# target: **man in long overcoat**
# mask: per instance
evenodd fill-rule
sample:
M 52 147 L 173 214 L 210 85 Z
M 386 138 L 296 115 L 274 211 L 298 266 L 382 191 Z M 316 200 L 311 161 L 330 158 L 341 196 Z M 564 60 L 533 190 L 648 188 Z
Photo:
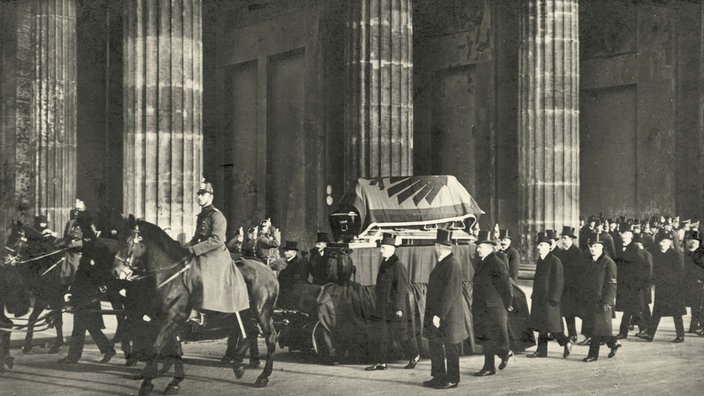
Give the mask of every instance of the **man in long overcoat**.
M 395 340 L 400 342 L 408 356 L 409 362 L 407 368 L 414 368 L 420 358 L 414 343 L 408 342 L 407 323 L 408 315 L 407 302 L 409 286 L 404 263 L 400 262 L 398 257 L 395 253 L 396 245 L 394 236 L 390 234 L 384 234 L 379 246 L 382 258 L 377 275 L 375 287 L 375 311 L 374 318 L 377 326 L 376 339 L 378 343 L 374 350 L 375 364 L 366 368 L 367 371 L 378 370 L 386 370 L 389 348 Z
M 229 313 L 237 312 L 249 306 L 246 288 L 241 274 L 234 263 L 225 245 L 227 222 L 225 217 L 218 209 L 213 206 L 213 188 L 211 183 L 203 181 L 197 193 L 198 203 L 201 207 L 201 211 L 198 215 L 195 235 L 187 246 L 188 253 L 195 257 L 191 273 L 191 299 L 194 309 L 189 319 L 194 322 L 203 325 L 205 319 L 200 309 Z
M 329 255 L 326 251 L 326 247 L 330 240 L 327 233 L 323 232 L 318 232 L 317 235 L 314 248 L 310 250 L 309 256 L 309 271 L 312 278 L 312 283 L 318 285 L 324 285 L 330 282 L 328 275 L 328 267 Z
M 632 318 L 638 325 L 641 331 L 647 328 L 648 324 L 640 318 L 644 309 L 643 289 L 649 285 L 649 281 L 648 266 L 642 251 L 633 242 L 633 233 L 629 225 L 622 224 L 620 229 L 623 230 L 621 234 L 622 246 L 617 254 L 616 262 L 618 270 L 618 285 L 615 310 L 623 313 L 617 338 L 622 339 L 626 338 L 629 330 L 629 324 Z
M 506 267 L 499 257 L 494 252 L 495 242 L 491 239 L 488 231 L 479 231 L 477 243 L 477 254 L 479 258 L 476 263 L 473 281 L 472 302 L 472 310 L 476 339 L 483 345 L 484 359 L 484 365 L 480 371 L 475 373 L 475 376 L 486 376 L 495 374 L 495 355 L 501 358 L 499 369 L 504 369 L 513 353 L 509 348 L 509 340 L 507 320 L 507 311 L 512 309 L 512 295 L 510 279 Z
M 599 234 L 594 233 L 588 243 L 591 258 L 586 267 L 583 284 L 584 314 L 585 325 L 591 338 L 589 351 L 587 357 L 582 360 L 586 362 L 591 362 L 598 359 L 600 346 L 603 341 L 611 350 L 608 356 L 610 358 L 614 356 L 621 345 L 613 335 L 612 324 L 612 316 L 617 287 L 617 267 L 613 260 L 605 254 L 604 241 Z
M 702 237 L 700 231 L 688 231 L 685 236 L 685 248 L 684 269 L 685 273 L 684 288 L 684 294 L 685 306 L 691 308 L 691 320 L 688 332 L 690 333 L 701 332 L 704 324 L 704 246 L 701 246 Z
M 509 275 L 514 281 L 518 281 L 520 257 L 520 254 L 516 248 L 512 246 L 512 238 L 510 234 L 508 229 L 500 230 L 499 238 L 500 244 L 500 249 L 504 256 L 507 262 Z
M 528 326 L 539 333 L 537 351 L 527 356 L 532 358 L 547 357 L 547 344 L 551 333 L 560 345 L 564 347 L 563 358 L 569 356 L 572 346 L 570 340 L 564 333 L 560 306 L 564 285 L 564 277 L 562 264 L 559 258 L 551 252 L 551 237 L 542 232 L 537 235 L 538 258 L 533 283 L 531 312 Z
M 643 296 L 643 310 L 640 316 L 640 320 L 647 325 L 646 330 L 649 329 L 652 322 L 652 313 L 650 309 L 650 304 L 653 303 L 652 294 L 653 272 L 653 256 L 651 252 L 645 248 L 643 240 L 643 233 L 634 233 L 633 243 L 637 246 L 643 255 L 645 262 L 647 263 L 648 273 L 647 283 L 642 290 Z M 670 237 L 671 237 L 671 233 L 667 233 Z
M 682 255 L 673 248 L 673 237 L 671 233 L 661 233 L 659 242 L 660 250 L 653 255 L 653 279 L 655 286 L 655 296 L 653 314 L 648 330 L 637 336 L 648 341 L 652 341 L 662 316 L 672 316 L 675 325 L 676 337 L 672 342 L 679 343 L 684 341 L 684 328 L 682 316 L 686 314 L 682 288 L 684 281 L 684 266 Z
M 301 290 L 295 287 L 300 284 L 308 284 L 308 270 L 307 261 L 299 255 L 299 249 L 296 241 L 286 241 L 284 248 L 284 261 L 287 266 L 279 271 L 278 279 L 280 287 L 279 301 L 278 305 L 285 308 L 292 309 L 300 309 L 298 305 L 299 293 Z
M 462 271 L 459 262 L 452 252 L 451 230 L 438 229 L 435 244 L 435 254 L 437 261 L 429 276 L 424 315 L 423 335 L 428 339 L 431 359 L 431 373 L 432 379 L 423 383 L 424 386 L 445 389 L 457 387 L 460 379 L 459 366 L 459 344 L 469 336 L 465 323 L 463 309 Z
M 573 342 L 577 342 L 577 334 L 575 320 L 577 316 L 582 317 L 581 308 L 583 304 L 581 300 L 581 284 L 584 268 L 584 253 L 577 246 L 575 242 L 576 236 L 574 227 L 564 226 L 560 235 L 562 244 L 560 248 L 553 250 L 554 254 L 559 258 L 563 266 L 564 282 L 563 292 L 560 303 L 561 313 L 565 320 L 570 340 Z

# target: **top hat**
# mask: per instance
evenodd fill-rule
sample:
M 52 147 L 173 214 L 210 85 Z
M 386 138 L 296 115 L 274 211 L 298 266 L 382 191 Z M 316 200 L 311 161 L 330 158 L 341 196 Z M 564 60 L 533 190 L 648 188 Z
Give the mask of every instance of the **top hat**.
M 196 194 L 207 193 L 213 194 L 214 192 L 212 184 L 209 182 L 205 182 L 207 181 L 203 178 L 200 183 L 199 188 Z
M 663 229 L 657 234 L 657 238 L 658 242 L 664 239 L 674 240 L 674 236 L 672 232 L 667 231 Z M 694 238 L 697 239 L 699 238 Z
M 539 232 L 537 235 L 535 243 L 537 245 L 544 242 L 545 243 L 552 244 L 553 239 L 546 233 L 548 232 Z
M 495 246 L 496 244 L 492 237 L 492 232 L 490 231 L 479 231 L 477 235 L 477 240 L 475 244 L 487 243 Z
M 380 242 L 379 241 L 379 245 L 386 245 L 397 246 L 394 235 L 393 235 L 389 233 L 384 233 Z
M 701 241 L 702 239 L 701 233 L 699 231 L 695 230 L 688 230 L 690 231 L 686 231 L 684 239 L 686 240 L 689 239 L 695 239 Z
M 553 240 L 557 240 L 560 239 L 558 235 L 557 234 L 556 230 L 549 229 L 545 231 L 545 233 L 546 237 Z
M 577 238 L 577 236 L 575 234 L 575 229 L 574 227 L 564 226 L 563 227 L 562 231 L 560 235 L 563 236 L 568 236 L 572 238 Z
M 623 233 L 624 232 L 632 232 L 632 228 L 631 224 L 625 222 L 621 222 L 619 225 L 619 232 Z
M 512 239 L 508 229 L 502 229 L 504 230 L 500 230 L 499 237 L 499 239 Z
M 42 223 L 48 223 L 47 216 L 43 215 L 39 215 L 35 216 L 35 223 L 39 224 Z
M 452 234 L 451 230 L 444 229 L 442 228 L 438 228 L 437 231 L 435 242 L 436 243 L 448 246 L 451 246 L 452 244 L 451 236 Z
M 319 232 L 318 231 L 317 236 L 315 243 L 326 242 L 324 243 L 330 242 L 329 238 L 327 233 L 323 232 Z
M 299 250 L 297 246 L 297 241 L 289 241 L 287 240 L 283 249 L 284 250 L 292 250 L 297 251 Z

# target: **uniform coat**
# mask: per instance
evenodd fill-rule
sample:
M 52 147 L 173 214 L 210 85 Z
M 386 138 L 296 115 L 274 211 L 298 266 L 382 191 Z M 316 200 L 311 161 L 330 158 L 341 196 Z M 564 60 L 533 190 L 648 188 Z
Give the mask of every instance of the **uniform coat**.
M 643 311 L 644 305 L 644 295 L 643 291 L 649 284 L 649 276 L 648 265 L 643 253 L 634 243 L 630 243 L 625 249 L 620 252 L 616 262 L 618 270 L 618 284 L 616 302 L 616 311 L 631 312 L 639 312 Z
M 604 253 L 596 260 L 590 259 L 587 264 L 584 277 L 584 290 L 585 330 L 591 337 L 608 337 L 613 336 L 612 321 L 612 316 L 617 290 L 617 267 L 613 260 Z M 606 311 L 602 308 L 606 305 L 610 306 Z
M 704 282 L 704 247 L 700 247 L 693 252 L 687 252 L 685 255 L 684 264 L 685 278 L 684 282 L 685 298 L 685 305 L 694 309 L 698 309 L 702 303 L 702 298 L 704 297 L 703 286 L 704 284 L 697 282 L 700 281 Z
M 560 306 L 562 316 L 581 316 L 581 309 L 583 305 L 581 298 L 582 293 L 581 286 L 583 280 L 585 265 L 585 257 L 583 252 L 573 243 L 569 249 L 556 249 L 552 252 L 560 259 L 563 268 L 564 282 L 564 286 Z
M 247 292 L 243 277 L 233 261 L 225 245 L 225 235 L 227 226 L 225 216 L 211 204 L 202 208 L 197 217 L 197 226 L 195 234 L 189 244 L 193 250 L 195 257 L 192 274 L 196 284 L 200 282 L 202 286 L 198 292 L 194 293 L 194 304 L 196 308 L 229 313 L 236 312 L 249 307 Z
M 267 234 L 260 234 L 256 240 L 254 244 L 255 256 L 262 261 L 268 264 L 270 261 L 279 257 L 278 250 L 277 248 L 280 246 L 280 241 L 276 239 L 273 235 Z
M 455 255 L 451 253 L 435 265 L 429 276 L 427 288 L 426 303 L 424 319 L 424 337 L 437 343 L 454 344 L 464 341 L 468 336 L 464 318 L 463 305 L 462 270 Z M 432 322 L 433 316 L 438 316 L 440 320 L 440 327 L 436 328 Z
M 500 346 L 508 346 L 507 308 L 511 306 L 513 297 L 510 280 L 505 264 L 496 254 L 492 253 L 482 260 L 477 258 L 472 291 L 472 310 L 475 334 L 478 340 L 482 341 L 493 340 L 498 342 Z
M 682 286 L 684 281 L 684 264 L 682 259 L 682 255 L 672 248 L 665 252 L 658 251 L 653 256 L 653 279 L 655 287 L 655 300 L 653 310 L 653 316 L 677 316 L 686 315 L 686 311 L 684 301 L 684 294 Z
M 533 283 L 533 287 L 531 312 L 528 324 L 530 328 L 543 333 L 560 333 L 563 331 L 560 304 L 564 287 L 564 280 L 563 267 L 561 261 L 553 252 L 547 254 L 544 259 L 538 258 Z

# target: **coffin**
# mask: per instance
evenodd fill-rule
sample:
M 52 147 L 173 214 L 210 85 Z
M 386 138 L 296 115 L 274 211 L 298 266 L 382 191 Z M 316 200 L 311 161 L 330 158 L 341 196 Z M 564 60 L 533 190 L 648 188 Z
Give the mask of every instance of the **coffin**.
M 337 242 L 352 243 L 358 245 L 375 245 L 385 231 L 397 235 L 397 244 L 402 245 L 432 244 L 438 227 L 453 229 L 452 238 L 461 241 L 470 239 L 468 231 L 483 212 L 469 192 L 452 175 L 434 175 L 428 176 L 360 178 L 345 193 L 337 208 L 329 217 L 333 236 Z

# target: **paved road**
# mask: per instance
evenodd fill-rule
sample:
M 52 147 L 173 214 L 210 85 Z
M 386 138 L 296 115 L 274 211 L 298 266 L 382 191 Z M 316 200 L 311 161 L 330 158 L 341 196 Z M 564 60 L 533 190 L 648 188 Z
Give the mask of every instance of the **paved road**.
M 587 352 L 587 346 L 574 346 L 572 355 L 567 360 L 561 359 L 561 348 L 553 341 L 549 346 L 549 357 L 544 359 L 527 359 L 523 353 L 516 356 L 505 370 L 492 377 L 476 378 L 470 375 L 482 367 L 483 357 L 478 355 L 461 357 L 461 382 L 458 389 L 443 391 L 449 394 L 502 394 L 651 395 L 698 395 L 704 393 L 704 382 L 700 363 L 704 354 L 704 338 L 688 334 L 685 343 L 672 345 L 669 341 L 675 337 L 671 318 L 664 318 L 654 342 L 646 343 L 632 336 L 622 341 L 623 345 L 614 359 L 605 358 L 609 348 L 603 347 L 603 357 L 593 363 L 580 362 Z M 423 380 L 429 379 L 430 361 L 424 358 L 414 370 L 404 370 L 405 361 L 393 362 L 386 371 L 366 372 L 363 365 L 324 366 L 308 361 L 299 352 L 277 351 L 274 371 L 268 388 L 264 390 L 251 387 L 260 370 L 249 370 L 241 380 L 236 380 L 231 369 L 218 363 L 225 349 L 225 340 L 184 344 L 187 378 L 182 384 L 181 395 L 209 395 L 230 394 L 253 395 L 338 395 L 437 394 L 443 392 L 420 387 Z M 55 362 L 61 355 L 47 355 L 44 347 L 24 356 L 16 347 L 12 352 L 16 359 L 15 367 L 0 377 L 0 395 L 135 395 L 141 382 L 130 378 L 139 373 L 139 368 L 126 368 L 120 353 L 108 364 L 97 363 L 101 357 L 94 344 L 88 344 L 79 365 L 64 367 Z M 171 378 L 163 377 L 156 380 L 155 394 L 160 394 Z M 70 334 L 70 315 L 66 315 L 65 334 Z M 114 328 L 114 322 L 108 321 L 108 328 Z M 685 327 L 689 325 L 689 317 L 685 317 Z M 529 297 L 530 287 L 523 287 Z M 261 339 L 260 349 L 265 350 Z

